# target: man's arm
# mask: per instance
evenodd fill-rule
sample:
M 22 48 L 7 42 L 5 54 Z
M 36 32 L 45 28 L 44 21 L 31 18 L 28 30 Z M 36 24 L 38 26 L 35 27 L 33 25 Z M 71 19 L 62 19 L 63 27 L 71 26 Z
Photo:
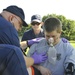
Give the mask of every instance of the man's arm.
M 24 58 L 26 63 L 27 68 L 33 65 L 34 63 L 34 59 L 30 57 L 26 57 L 24 54 Z

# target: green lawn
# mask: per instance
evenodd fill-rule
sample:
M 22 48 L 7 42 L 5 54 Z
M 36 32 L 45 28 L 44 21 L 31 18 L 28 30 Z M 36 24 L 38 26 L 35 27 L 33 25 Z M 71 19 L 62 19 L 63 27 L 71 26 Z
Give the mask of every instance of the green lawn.
M 70 41 L 71 45 L 75 48 L 75 41 Z

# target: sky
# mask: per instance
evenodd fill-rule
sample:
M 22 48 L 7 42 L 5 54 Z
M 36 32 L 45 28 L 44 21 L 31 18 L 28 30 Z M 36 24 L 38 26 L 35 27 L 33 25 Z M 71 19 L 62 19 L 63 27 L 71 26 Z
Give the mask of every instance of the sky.
M 0 11 L 1 13 L 3 9 L 10 5 L 16 5 L 22 8 L 23 8 L 25 15 L 25 21 L 28 23 L 30 23 L 31 17 L 32 15 L 37 14 L 41 15 L 41 17 L 45 16 L 49 14 L 63 15 L 64 16 L 68 19 L 75 20 L 75 0 L 0 0 Z

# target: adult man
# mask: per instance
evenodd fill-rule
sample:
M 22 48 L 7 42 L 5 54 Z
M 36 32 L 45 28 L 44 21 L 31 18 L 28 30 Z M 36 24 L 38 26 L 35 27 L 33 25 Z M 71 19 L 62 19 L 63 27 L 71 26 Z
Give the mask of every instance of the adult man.
M 32 56 L 32 55 L 35 51 L 38 52 L 39 55 L 40 53 L 44 52 L 48 55 L 48 59 L 44 62 L 42 63 L 38 66 L 39 65 L 36 66 L 40 71 L 42 75 L 65 75 L 63 74 L 68 75 L 73 75 L 74 71 L 75 61 L 75 49 L 70 45 L 71 44 L 67 42 L 63 42 L 61 38 L 60 38 L 62 30 L 62 24 L 59 19 L 55 18 L 49 18 L 45 20 L 44 24 L 44 28 L 45 38 L 47 38 L 42 40 L 37 44 L 32 45 L 28 53 L 28 56 Z M 52 51 L 52 55 L 50 51 L 52 50 L 50 48 L 53 46 L 49 44 L 51 44 L 51 41 L 48 40 L 51 38 L 53 38 L 54 41 L 53 44 L 56 50 L 55 49 L 53 53 Z M 53 55 L 54 52 L 54 58 L 52 57 Z
M 9 61 L 7 63 L 3 63 L 0 66 L 3 67 L 4 69 L 2 69 L 0 70 L 0 75 L 28 75 L 27 70 L 26 70 L 26 66 L 28 67 L 29 66 L 33 65 L 34 63 L 40 63 L 40 62 L 43 62 L 46 58 L 45 54 L 37 55 L 37 53 L 35 53 L 33 54 L 32 58 L 29 58 L 22 55 L 21 48 L 20 48 L 20 43 L 19 42 L 18 34 L 17 31 L 21 30 L 22 24 L 23 26 L 27 26 L 26 22 L 24 21 L 24 18 L 25 18 L 24 11 L 22 9 L 14 5 L 9 6 L 6 9 L 3 9 L 2 13 L 0 14 L 0 44 L 8 44 L 8 45 L 5 45 L 5 48 L 3 48 L 4 47 L 4 45 L 1 45 L 0 48 L 1 50 L 6 48 L 9 49 L 10 48 L 10 50 L 7 50 L 8 52 L 7 53 L 9 53 L 7 54 L 8 56 L 5 57 L 6 59 L 3 59 L 4 60 L 4 62 L 6 62 L 6 60 L 8 60 L 9 59 Z M 40 61 L 37 61 L 35 57 L 39 58 L 38 57 L 41 57 Z M 18 64 L 17 63 L 15 63 L 16 61 L 15 59 L 19 60 L 19 63 Z M 5 52 L 4 53 L 2 51 L 3 55 L 5 56 Z M 9 62 L 10 60 L 12 61 L 13 60 L 13 62 L 10 63 L 10 62 Z M 16 73 L 16 70 L 18 70 L 19 69 L 19 71 Z M 23 63 L 24 65 L 20 65 L 21 64 Z M 21 55 L 17 55 L 17 53 Z M 26 65 L 25 65 L 25 61 L 26 61 Z M 7 66 L 5 68 L 3 66 Z M 13 53 L 13 50 L 14 50 L 14 53 Z M 21 59 L 23 59 L 22 62 Z M 12 47 L 12 49 L 10 47 Z M 16 49 L 15 51 L 14 49 Z M 18 56 L 16 57 L 16 55 Z M 23 67 L 25 67 L 24 69 Z M 20 69 L 22 69 L 21 71 Z M 11 72 L 9 73 L 9 71 Z M 27 43 L 27 42 L 24 42 Z M 9 45 L 12 45 L 12 46 Z M 12 51 L 9 51 L 12 50 Z M 11 57 L 14 56 L 14 57 Z M 7 71 L 8 71 L 8 74 Z M 14 46 L 16 46 L 14 47 Z M 11 54 L 10 53 L 11 52 Z M 11 59 L 11 58 L 13 58 Z M 19 59 L 19 58 L 21 58 Z M 24 58 L 26 58 L 24 59 Z M 24 60 L 26 60 L 24 61 Z M 18 66 L 19 65 L 19 67 Z M 8 67 L 8 66 L 10 66 Z M 24 72 L 24 71 L 26 71 Z M 1 54 L 0 55 L 1 55 Z M 9 55 L 8 54 L 9 54 Z M 11 54 L 12 54 L 12 55 Z M 14 59 L 14 60 L 13 59 Z M 17 67 L 16 67 L 17 66 Z M 5 72 L 5 73 L 4 73 Z

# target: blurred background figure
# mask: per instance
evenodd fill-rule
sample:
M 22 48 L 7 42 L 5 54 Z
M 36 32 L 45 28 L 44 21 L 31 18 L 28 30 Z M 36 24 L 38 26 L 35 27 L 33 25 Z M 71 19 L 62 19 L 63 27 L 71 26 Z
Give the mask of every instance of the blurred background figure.
M 32 15 L 32 17 L 31 17 L 31 29 L 28 30 L 24 33 L 21 41 L 27 41 L 28 45 L 29 48 L 32 44 L 39 42 L 41 40 L 41 37 L 44 37 L 44 33 L 42 28 L 42 25 L 43 25 L 42 19 L 40 15 L 36 14 L 35 15 Z M 36 39 L 33 41 L 31 39 Z M 25 49 L 26 52 L 26 49 Z M 31 41 L 30 40 L 31 40 Z

